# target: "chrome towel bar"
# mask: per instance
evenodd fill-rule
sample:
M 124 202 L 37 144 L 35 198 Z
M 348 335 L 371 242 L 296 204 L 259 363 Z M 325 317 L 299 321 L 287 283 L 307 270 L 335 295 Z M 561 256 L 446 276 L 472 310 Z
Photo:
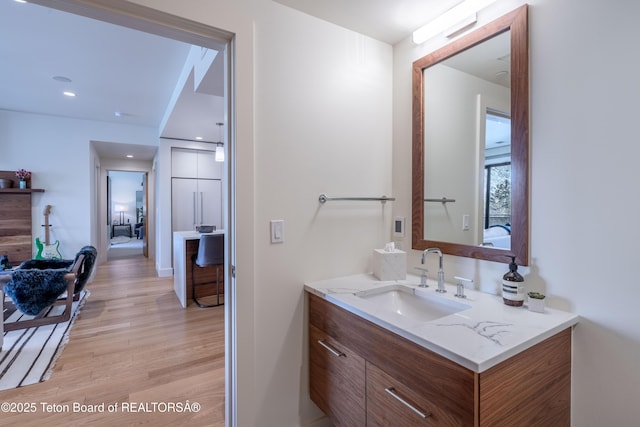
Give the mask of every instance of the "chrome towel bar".
M 395 201 L 395 198 L 385 196 L 377 197 L 330 197 L 325 194 L 321 194 L 318 199 L 320 203 L 324 203 L 328 201 L 379 201 L 382 203 L 389 201 Z
M 425 198 L 424 201 L 427 202 L 439 202 L 444 204 L 448 203 L 452 203 L 456 202 L 456 199 L 451 199 L 444 197 L 443 197 L 439 199 L 437 198 Z

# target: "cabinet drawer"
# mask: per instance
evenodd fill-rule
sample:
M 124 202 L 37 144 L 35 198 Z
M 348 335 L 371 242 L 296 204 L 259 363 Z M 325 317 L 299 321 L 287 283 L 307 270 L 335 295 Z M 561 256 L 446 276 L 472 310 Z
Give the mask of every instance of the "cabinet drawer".
M 466 424 L 460 416 L 443 407 L 440 401 L 427 399 L 424 394 L 417 392 L 386 373 L 374 365 L 367 362 L 366 366 L 367 426 L 371 427 L 378 426 L 401 426 L 405 427 L 422 426 L 462 426 Z
M 433 352 L 405 339 L 343 309 L 313 294 L 309 294 L 309 321 L 339 342 L 348 344 L 351 349 L 368 362 L 370 362 L 427 399 L 439 402 L 442 408 L 462 420 L 459 425 L 474 426 L 474 413 L 476 402 L 476 375 L 471 371 Z
M 365 426 L 365 363 L 364 359 L 311 324 L 309 330 L 309 344 L 310 397 L 317 404 L 319 408 L 329 416 L 335 426 Z

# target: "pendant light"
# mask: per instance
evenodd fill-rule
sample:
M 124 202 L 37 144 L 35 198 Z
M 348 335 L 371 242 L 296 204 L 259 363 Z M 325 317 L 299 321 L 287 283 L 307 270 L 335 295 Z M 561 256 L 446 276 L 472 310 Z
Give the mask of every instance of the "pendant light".
M 222 129 L 223 123 L 219 122 L 215 124 L 219 127 L 219 142 L 216 143 L 215 157 L 215 161 L 218 162 L 224 162 L 225 158 L 224 151 L 224 144 L 222 140 Z

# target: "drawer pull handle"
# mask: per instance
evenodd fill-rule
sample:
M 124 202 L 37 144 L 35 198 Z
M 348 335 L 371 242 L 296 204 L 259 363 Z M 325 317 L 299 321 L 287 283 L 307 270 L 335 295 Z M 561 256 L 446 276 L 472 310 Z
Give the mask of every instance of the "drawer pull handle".
M 337 357 L 340 357 L 345 355 L 345 354 L 334 349 L 328 345 L 323 342 L 322 340 L 317 340 L 318 344 L 319 344 L 330 352 Z
M 385 389 L 386 392 L 406 406 L 421 417 L 424 418 L 431 416 L 431 412 L 423 412 L 418 409 L 401 397 L 395 392 L 395 388 L 391 387 Z

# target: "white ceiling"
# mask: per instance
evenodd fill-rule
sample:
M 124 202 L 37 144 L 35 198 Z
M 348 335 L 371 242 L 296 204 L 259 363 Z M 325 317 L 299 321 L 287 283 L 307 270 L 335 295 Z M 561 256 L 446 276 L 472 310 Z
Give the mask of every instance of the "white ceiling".
M 274 1 L 327 21 L 393 45 L 407 37 L 415 30 L 461 2 L 463 0 L 274 0 Z
M 218 56 L 197 92 L 193 90 L 193 78 L 189 88 L 180 78 L 192 45 L 29 3 L 19 3 L 12 0 L 0 0 L 0 109 L 158 128 L 159 136 L 186 139 L 202 136 L 205 141 L 219 141 L 219 130 L 215 123 L 223 120 L 222 85 L 222 54 Z M 151 159 L 157 148 L 122 144 L 102 143 L 97 146 L 100 156 L 117 158 L 132 152 L 139 159 Z M 72 99 L 62 95 L 64 90 L 71 90 L 78 95 Z M 63 76 L 73 80 L 67 83 L 54 80 L 54 76 Z M 176 103 L 171 101 L 175 89 L 182 92 Z

